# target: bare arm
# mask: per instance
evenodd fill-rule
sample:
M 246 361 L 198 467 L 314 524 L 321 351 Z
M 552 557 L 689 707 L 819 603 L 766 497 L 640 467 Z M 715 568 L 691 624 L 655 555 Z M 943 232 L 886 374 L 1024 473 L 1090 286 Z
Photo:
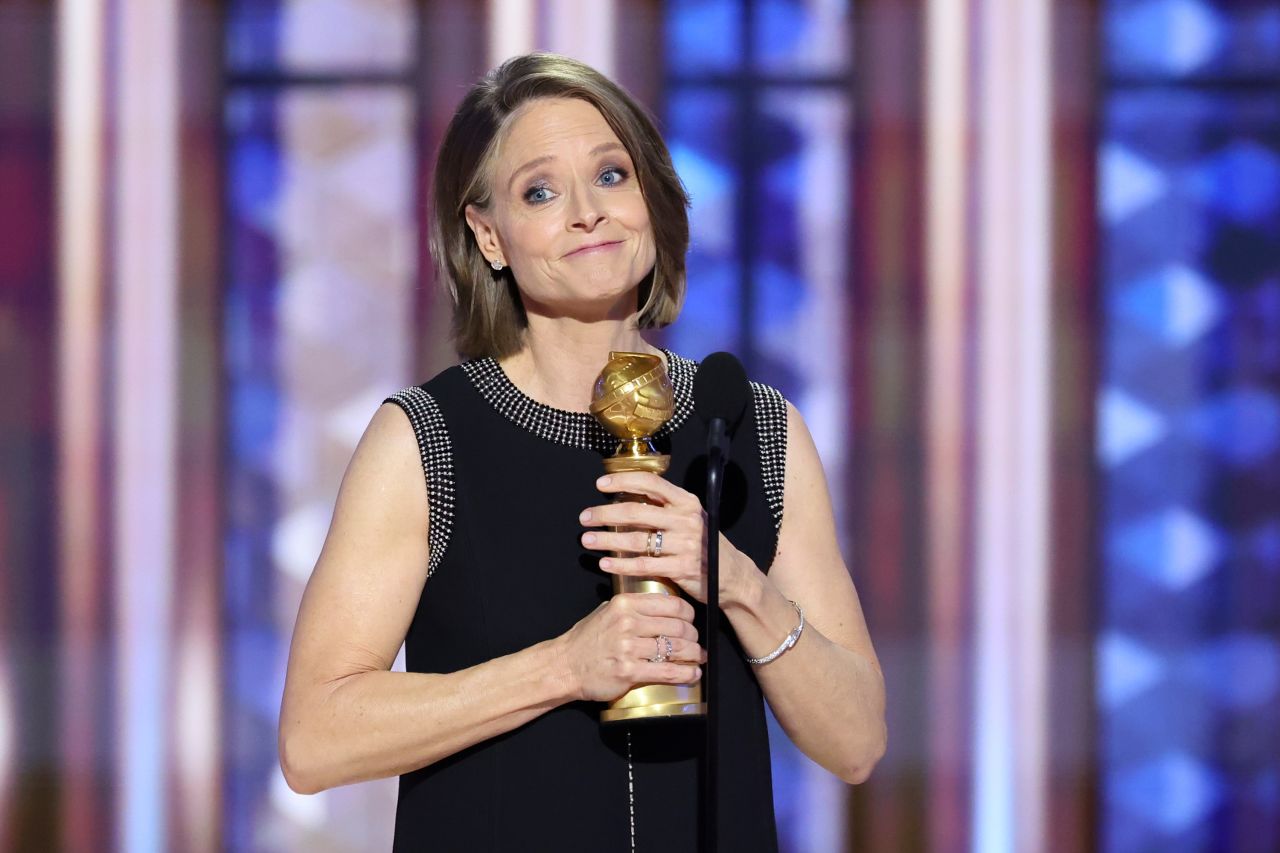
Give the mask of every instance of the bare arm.
M 773 651 L 797 623 L 796 611 L 786 599 L 792 599 L 805 609 L 806 625 L 798 644 L 773 662 L 755 668 L 758 681 L 781 727 L 806 755 L 852 784 L 864 781 L 887 748 L 884 680 L 855 590 L 839 550 L 825 476 L 813 440 L 799 412 L 788 403 L 788 440 L 784 489 L 784 513 L 775 560 L 767 576 L 737 549 L 728 549 L 738 564 L 729 574 L 737 583 L 723 592 L 722 606 L 748 655 L 762 657 Z
M 279 750 L 286 781 L 297 791 L 310 793 L 343 784 L 407 772 L 516 727 L 570 698 L 552 641 L 450 675 L 389 672 L 415 612 L 426 579 L 428 507 L 427 493 L 415 437 L 406 416 L 390 403 L 379 408 L 359 444 L 343 480 L 328 536 L 305 592 L 293 636 L 279 725 Z
M 428 497 L 416 440 L 408 419 L 389 403 L 377 410 L 343 478 L 328 536 L 303 597 L 291 647 L 279 725 L 279 751 L 286 782 L 297 792 L 312 793 L 339 785 L 405 773 L 515 728 L 572 699 L 610 699 L 640 682 L 686 682 L 698 677 L 693 663 L 702 658 L 692 627 L 692 608 L 677 598 L 662 596 L 618 596 L 583 619 L 569 631 L 511 655 L 448 674 L 390 672 L 423 592 L 428 562 Z M 642 637 L 661 633 L 686 640 L 684 663 L 652 664 L 641 659 Z

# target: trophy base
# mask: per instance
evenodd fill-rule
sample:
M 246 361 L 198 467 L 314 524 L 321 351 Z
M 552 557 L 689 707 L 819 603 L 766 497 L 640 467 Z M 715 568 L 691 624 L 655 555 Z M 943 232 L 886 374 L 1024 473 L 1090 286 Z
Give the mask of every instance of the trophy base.
M 617 708 L 608 708 L 601 712 L 600 720 L 603 724 L 664 719 L 702 719 L 706 713 L 706 704 L 702 702 L 690 702 L 655 705 L 646 705 Z
M 698 718 L 706 714 L 706 704 L 703 700 L 700 682 L 689 685 L 671 684 L 649 684 L 636 687 L 616 699 L 602 710 L 600 717 L 601 723 L 624 722 L 649 719 Z

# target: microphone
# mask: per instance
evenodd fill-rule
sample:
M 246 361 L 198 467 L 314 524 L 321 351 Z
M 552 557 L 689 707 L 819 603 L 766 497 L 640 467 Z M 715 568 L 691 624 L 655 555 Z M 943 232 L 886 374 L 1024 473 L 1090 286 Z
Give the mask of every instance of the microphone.
M 707 477 L 704 506 L 707 514 L 706 647 L 708 658 L 703 677 L 703 698 L 707 708 L 706 725 L 706 770 L 703 776 L 703 850 L 713 853 L 717 848 L 718 731 L 719 705 L 716 684 L 719 666 L 717 646 L 719 614 L 719 562 L 720 506 L 722 494 L 724 465 L 729 455 L 730 436 L 743 417 L 751 392 L 744 368 L 736 357 L 726 352 L 716 352 L 702 361 L 695 375 L 693 389 L 695 411 L 708 427 L 707 450 Z
M 750 396 L 750 388 L 742 363 L 729 352 L 715 352 L 701 362 L 695 375 L 693 389 L 695 411 L 708 426 L 715 445 L 728 455 L 727 433 L 732 431 L 741 420 Z

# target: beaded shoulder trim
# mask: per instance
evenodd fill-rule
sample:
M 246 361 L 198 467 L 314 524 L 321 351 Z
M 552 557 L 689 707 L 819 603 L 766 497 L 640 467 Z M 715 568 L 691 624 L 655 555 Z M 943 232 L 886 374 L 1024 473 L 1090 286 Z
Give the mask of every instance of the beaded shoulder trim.
M 435 398 L 421 387 L 413 386 L 399 391 L 384 400 L 400 407 L 408 417 L 417 439 L 428 491 L 429 507 L 429 528 L 428 535 L 429 557 L 427 577 L 431 576 L 440 564 L 448 547 L 454 523 L 455 501 L 453 458 L 449 433 Z
M 548 441 L 576 448 L 595 451 L 607 455 L 614 451 L 618 443 L 590 413 L 558 409 L 536 401 L 519 390 L 510 380 L 495 359 L 487 357 L 465 361 L 461 366 L 466 375 L 484 399 L 506 418 L 518 426 Z M 693 413 L 693 379 L 697 365 L 694 361 L 665 350 L 675 398 L 675 410 L 673 416 L 655 436 L 662 437 L 676 431 Z
M 775 387 L 752 381 L 750 385 L 753 393 L 755 418 L 759 445 L 761 471 L 765 496 L 772 515 L 776 532 L 780 532 L 782 522 L 787 438 L 787 415 L 785 398 Z

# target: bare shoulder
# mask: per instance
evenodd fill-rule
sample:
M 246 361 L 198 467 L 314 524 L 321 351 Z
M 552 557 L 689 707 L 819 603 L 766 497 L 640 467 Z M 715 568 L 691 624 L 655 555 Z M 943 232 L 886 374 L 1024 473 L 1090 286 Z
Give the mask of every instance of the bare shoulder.
M 344 543 L 333 540 L 354 537 L 369 545 L 373 539 L 382 542 L 425 538 L 429 522 L 429 511 L 426 482 L 414 430 L 402 409 L 391 403 L 384 403 L 375 412 L 354 452 L 339 489 L 333 520 L 325 547 L 340 547 Z
M 783 518 L 779 536 L 778 556 L 782 564 L 775 563 L 775 569 L 781 568 L 785 571 L 796 562 L 797 548 L 810 557 L 821 555 L 825 561 L 837 561 L 840 567 L 844 567 L 837 540 L 835 520 L 826 476 L 818 450 L 808 426 L 800 412 L 790 401 L 786 401 L 786 439 L 783 493 Z
M 365 486 L 367 481 L 374 481 L 381 487 L 378 491 L 384 492 L 397 489 L 403 492 L 421 491 L 425 501 L 426 494 L 417 439 L 409 419 L 400 407 L 392 403 L 383 403 L 376 411 L 357 445 L 344 479 L 340 494 L 350 486 L 357 490 Z
M 826 476 L 818 450 L 807 423 L 800 412 L 790 400 L 785 402 L 786 416 L 786 482 L 785 497 L 790 498 L 793 494 L 802 500 L 813 495 L 807 494 L 813 490 L 820 490 L 825 498 L 825 508 L 829 514 L 831 509 L 827 486 Z

